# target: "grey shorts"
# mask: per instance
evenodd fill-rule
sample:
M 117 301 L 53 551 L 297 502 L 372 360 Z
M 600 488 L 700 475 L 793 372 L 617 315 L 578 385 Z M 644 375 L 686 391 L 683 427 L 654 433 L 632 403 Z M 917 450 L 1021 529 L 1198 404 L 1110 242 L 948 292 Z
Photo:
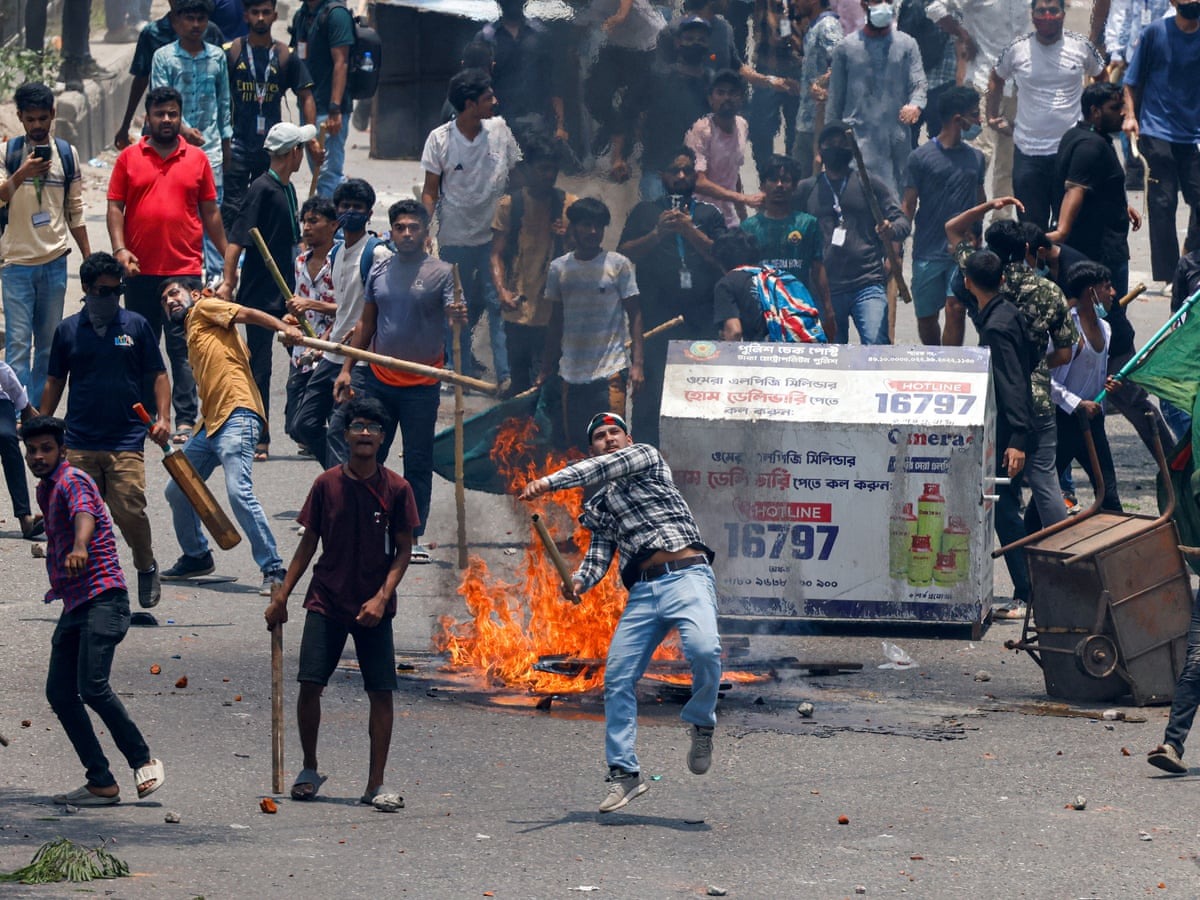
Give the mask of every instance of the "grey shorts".
M 365 690 L 369 692 L 391 692 L 397 689 L 392 621 L 389 617 L 371 629 L 357 625 L 344 625 L 322 614 L 310 610 L 306 613 L 301 644 L 297 681 L 325 686 L 339 663 L 347 638 L 352 636 Z

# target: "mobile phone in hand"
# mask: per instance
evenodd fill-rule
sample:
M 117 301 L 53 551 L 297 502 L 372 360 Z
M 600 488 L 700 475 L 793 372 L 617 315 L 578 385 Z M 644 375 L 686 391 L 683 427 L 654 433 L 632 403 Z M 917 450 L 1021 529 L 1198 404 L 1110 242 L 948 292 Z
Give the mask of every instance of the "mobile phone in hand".
M 33 150 L 33 157 L 39 160 L 47 161 L 51 159 L 51 148 L 48 144 L 43 146 L 36 146 Z

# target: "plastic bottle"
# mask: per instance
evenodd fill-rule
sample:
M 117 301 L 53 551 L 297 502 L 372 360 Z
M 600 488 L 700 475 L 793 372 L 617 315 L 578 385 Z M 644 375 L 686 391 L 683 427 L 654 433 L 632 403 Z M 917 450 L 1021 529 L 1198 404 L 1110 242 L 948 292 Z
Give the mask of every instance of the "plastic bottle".
M 955 562 L 956 556 L 953 552 L 947 553 L 943 552 L 937 555 L 937 561 L 933 573 L 933 583 L 940 587 L 952 587 L 960 581 Z
M 942 535 L 940 552 L 945 553 L 953 553 L 956 570 L 958 574 L 958 581 L 965 581 L 969 578 L 970 570 L 970 553 L 969 549 L 970 535 L 965 523 L 965 519 L 960 516 L 949 516 L 948 524 Z
M 931 547 L 931 542 L 928 535 L 918 534 L 912 538 L 907 575 L 908 585 L 915 587 L 925 587 L 931 585 L 934 566 L 934 553 Z
M 940 492 L 940 486 L 935 483 L 924 483 L 924 493 L 918 498 L 917 507 L 917 534 L 928 536 L 930 540 L 930 548 L 935 554 L 939 551 L 944 522 L 945 501 Z
M 904 503 L 901 512 L 891 517 L 889 531 L 889 575 L 895 578 L 903 578 L 907 575 L 912 538 L 916 533 L 918 518 L 913 514 L 913 503 Z
M 364 72 L 374 72 L 375 64 L 371 52 L 367 50 L 364 54 L 358 70 Z

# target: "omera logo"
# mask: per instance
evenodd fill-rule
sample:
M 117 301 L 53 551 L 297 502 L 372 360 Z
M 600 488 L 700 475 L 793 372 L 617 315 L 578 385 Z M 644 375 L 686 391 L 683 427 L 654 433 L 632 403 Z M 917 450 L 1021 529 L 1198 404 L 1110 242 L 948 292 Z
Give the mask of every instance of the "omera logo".
M 934 433 L 912 432 L 905 435 L 904 431 L 898 428 L 894 428 L 888 431 L 888 438 L 891 444 L 906 444 L 910 446 L 936 446 L 959 447 L 970 446 L 973 442 L 973 435 L 960 433 Z

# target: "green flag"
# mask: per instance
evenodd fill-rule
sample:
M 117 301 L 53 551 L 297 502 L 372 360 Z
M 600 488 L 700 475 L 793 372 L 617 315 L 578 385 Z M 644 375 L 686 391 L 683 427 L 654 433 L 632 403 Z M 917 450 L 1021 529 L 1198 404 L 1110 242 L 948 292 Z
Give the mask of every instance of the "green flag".
M 1192 447 L 1200 446 L 1197 439 L 1200 420 L 1196 408 L 1200 390 L 1200 316 L 1193 311 L 1179 327 L 1168 333 L 1143 363 L 1131 372 L 1127 377 L 1151 393 L 1183 410 L 1192 412 Z

